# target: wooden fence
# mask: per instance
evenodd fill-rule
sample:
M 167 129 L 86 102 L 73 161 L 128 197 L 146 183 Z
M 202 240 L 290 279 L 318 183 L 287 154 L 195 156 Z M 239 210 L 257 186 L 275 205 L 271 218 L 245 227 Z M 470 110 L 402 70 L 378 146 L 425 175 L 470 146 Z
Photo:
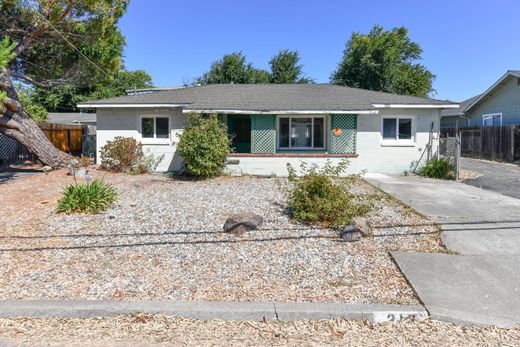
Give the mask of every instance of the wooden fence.
M 39 123 L 40 128 L 41 128 L 47 137 L 56 147 L 62 151 L 73 154 L 80 154 L 82 150 L 82 145 L 83 125 L 67 125 L 57 124 L 43 123 Z
M 484 126 L 471 128 L 451 129 L 441 129 L 441 137 L 450 136 L 457 132 L 460 134 L 461 142 L 461 152 L 462 156 L 482 159 L 513 162 L 520 159 L 520 125 L 506 125 L 502 126 Z

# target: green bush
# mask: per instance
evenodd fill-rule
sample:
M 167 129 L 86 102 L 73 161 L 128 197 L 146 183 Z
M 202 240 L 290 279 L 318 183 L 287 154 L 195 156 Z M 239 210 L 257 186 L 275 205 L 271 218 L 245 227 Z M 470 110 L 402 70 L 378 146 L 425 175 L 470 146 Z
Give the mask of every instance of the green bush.
M 288 180 L 289 184 L 282 188 L 287 198 L 292 217 L 298 221 L 310 224 L 318 224 L 326 227 L 346 225 L 350 223 L 352 217 L 362 215 L 368 212 L 369 206 L 357 202 L 354 194 L 350 192 L 351 184 L 353 181 L 352 177 L 340 177 L 345 171 L 348 166 L 348 162 L 346 160 L 335 166 L 328 161 L 324 167 L 320 169 L 316 164 L 309 167 L 304 163 L 300 166 L 300 174 L 288 163 Z
M 216 115 L 205 116 L 196 114 L 189 115 L 188 123 L 180 139 L 178 146 L 179 151 L 184 160 L 187 173 L 193 176 L 203 178 L 207 178 L 221 175 L 223 170 L 225 160 L 230 150 L 230 140 L 225 127 L 218 119 Z
M 119 137 L 115 137 L 113 141 L 109 141 L 102 147 L 100 152 L 101 164 L 103 167 L 111 171 L 118 172 L 123 172 L 127 173 L 131 171 L 133 165 L 142 159 L 144 155 L 142 148 L 142 144 L 137 141 L 133 138 Z
M 418 174 L 425 177 L 440 179 L 455 179 L 455 173 L 453 164 L 448 160 L 444 158 L 433 158 L 424 166 L 419 170 Z
M 71 213 L 76 212 L 97 213 L 106 210 L 115 200 L 117 196 L 117 191 L 114 187 L 99 180 L 94 180 L 94 181 L 82 184 L 73 184 L 66 187 L 61 198 L 58 202 L 57 213 Z

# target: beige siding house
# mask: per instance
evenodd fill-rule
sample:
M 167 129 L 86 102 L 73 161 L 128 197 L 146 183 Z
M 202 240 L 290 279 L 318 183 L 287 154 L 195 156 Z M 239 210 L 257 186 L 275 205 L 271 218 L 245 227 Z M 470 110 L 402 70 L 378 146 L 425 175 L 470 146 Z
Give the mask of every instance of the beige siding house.
M 441 126 L 445 128 L 451 128 L 456 126 L 461 127 L 496 126 L 514 124 L 520 124 L 520 70 L 508 70 L 502 77 L 483 93 L 461 102 L 459 108 L 443 110 L 441 114 L 442 117 Z
M 232 150 L 226 170 L 235 174 L 275 175 L 286 175 L 286 163 L 298 165 L 303 161 L 320 165 L 329 160 L 337 162 L 346 158 L 350 159 L 350 172 L 401 172 L 410 168 L 411 163 L 419 159 L 430 143 L 434 154 L 437 149 L 441 110 L 459 107 L 450 102 L 378 92 L 326 84 L 258 85 L 212 85 L 181 88 L 154 93 L 135 95 L 83 103 L 79 107 L 97 109 L 97 151 L 108 141 L 118 136 L 133 137 L 141 142 L 145 151 L 157 156 L 164 155 L 157 171 L 178 171 L 182 169 L 182 159 L 176 149 L 189 113 L 217 113 L 227 126 L 232 142 Z

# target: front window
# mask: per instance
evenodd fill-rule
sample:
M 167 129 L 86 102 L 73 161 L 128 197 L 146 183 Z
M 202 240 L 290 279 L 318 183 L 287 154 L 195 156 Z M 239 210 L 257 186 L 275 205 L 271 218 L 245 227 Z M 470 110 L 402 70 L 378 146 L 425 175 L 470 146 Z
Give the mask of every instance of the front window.
M 500 113 L 496 113 L 498 114 L 489 114 L 483 115 L 483 120 L 482 125 L 485 126 L 501 126 L 502 124 L 502 114 Z
M 147 139 L 169 139 L 169 117 L 141 117 L 141 132 L 142 138 Z
M 323 149 L 325 146 L 325 117 L 279 117 L 279 148 L 290 149 Z
M 384 140 L 412 140 L 412 118 L 383 118 L 382 134 Z

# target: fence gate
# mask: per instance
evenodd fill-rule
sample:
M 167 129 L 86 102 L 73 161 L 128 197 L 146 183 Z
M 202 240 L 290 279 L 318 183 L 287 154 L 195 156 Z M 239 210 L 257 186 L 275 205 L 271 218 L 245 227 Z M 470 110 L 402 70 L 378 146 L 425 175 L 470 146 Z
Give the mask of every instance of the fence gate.
M 439 147 L 438 156 L 445 158 L 453 165 L 455 178 L 457 181 L 459 178 L 460 169 L 461 147 L 461 138 L 460 134 L 456 134 L 453 136 L 449 136 L 443 137 L 439 139 Z
M 29 152 L 26 147 L 21 144 L 16 140 L 2 134 L 0 134 L 0 166 L 7 165 L 14 165 L 21 164 L 26 161 L 35 161 L 36 157 Z
M 458 131 L 461 137 L 461 156 L 490 160 L 504 161 L 513 162 L 520 159 L 520 127 L 517 125 L 505 125 L 501 126 L 485 126 L 470 128 L 462 128 Z M 454 136 L 452 135 L 457 132 L 452 129 L 443 129 L 443 133 L 445 137 Z

